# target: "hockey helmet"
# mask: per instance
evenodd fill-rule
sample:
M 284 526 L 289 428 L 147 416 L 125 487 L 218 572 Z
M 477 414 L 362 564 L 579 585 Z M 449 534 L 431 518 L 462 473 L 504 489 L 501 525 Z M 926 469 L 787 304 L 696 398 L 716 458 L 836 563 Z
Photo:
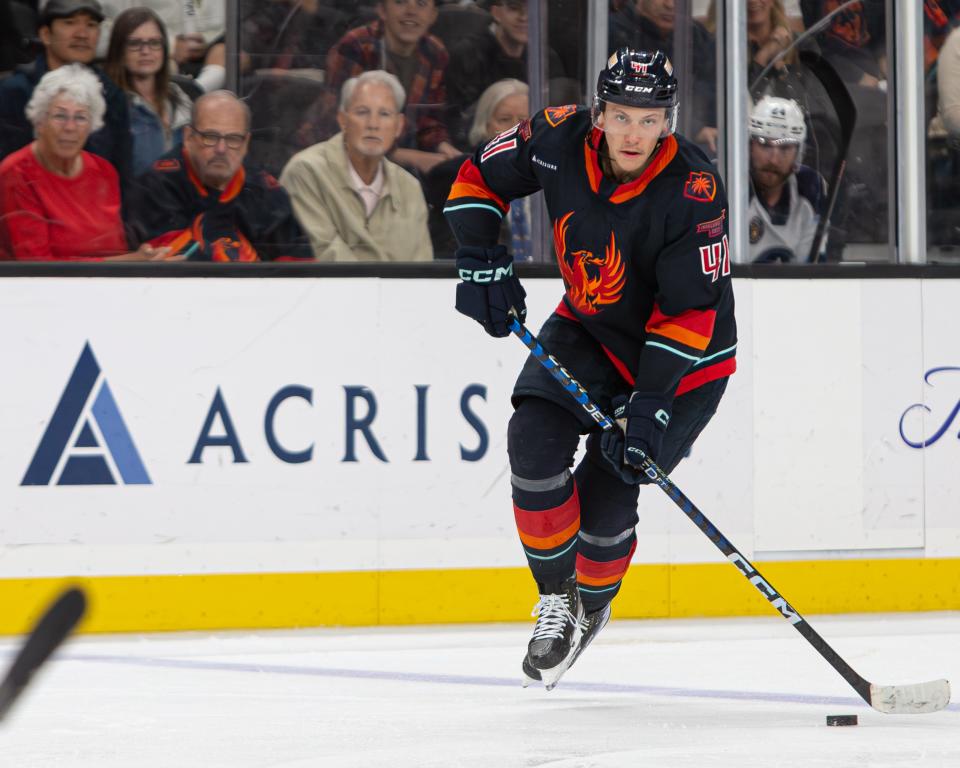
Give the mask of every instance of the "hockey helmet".
M 793 144 L 798 145 L 797 165 L 801 162 L 807 130 L 803 113 L 796 101 L 788 98 L 765 95 L 752 108 L 750 118 L 750 136 L 762 144 L 775 146 Z
M 666 109 L 667 125 L 660 137 L 675 133 L 679 100 L 678 83 L 673 73 L 673 67 L 665 53 L 659 50 L 645 51 L 622 47 L 611 55 L 605 68 L 599 73 L 592 111 L 593 124 L 599 128 L 598 121 L 606 102 L 632 107 Z

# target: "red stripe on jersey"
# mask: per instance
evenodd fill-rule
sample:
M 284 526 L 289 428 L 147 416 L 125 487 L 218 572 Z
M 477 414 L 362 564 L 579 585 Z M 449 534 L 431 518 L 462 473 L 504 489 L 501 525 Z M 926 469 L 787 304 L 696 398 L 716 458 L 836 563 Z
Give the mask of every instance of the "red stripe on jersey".
M 659 306 L 655 304 L 650 317 L 645 327 L 647 333 L 662 336 L 679 342 L 689 347 L 703 351 L 707 348 L 712 337 L 716 316 L 715 310 L 688 310 L 676 316 L 670 316 L 665 314 L 660 310 Z
M 518 529 L 522 533 L 538 537 L 549 536 L 557 533 L 567 528 L 573 523 L 578 521 L 580 516 L 579 495 L 574 483 L 573 491 L 568 499 L 558 506 L 550 509 L 539 511 L 533 511 L 525 510 L 514 504 L 515 519 Z
M 602 177 L 602 172 L 598 160 L 597 152 L 592 149 L 590 142 L 584 142 L 585 166 L 588 179 L 592 191 L 596 194 L 599 190 L 600 181 Z M 598 134 L 597 128 L 593 131 Z M 593 139 L 593 133 L 590 138 Z
M 732 375 L 736 370 L 736 360 L 734 356 L 709 366 L 700 369 L 681 378 L 675 394 L 679 396 L 698 387 L 715 380 Z
M 600 562 L 591 560 L 578 553 L 576 560 L 576 569 L 578 582 L 592 586 L 606 586 L 621 580 L 626 573 L 637 545 L 635 540 L 626 556 L 610 562 Z
M 515 137 L 514 139 L 495 145 L 484 151 L 481 155 L 481 163 L 500 153 L 514 149 L 517 147 L 517 141 Z
M 640 195 L 654 178 L 673 160 L 678 151 L 678 143 L 674 136 L 670 135 L 663 140 L 658 151 L 651 159 L 649 164 L 640 177 L 631 182 L 619 186 L 610 197 L 611 202 L 619 204 Z
M 448 202 L 460 198 L 469 197 L 486 199 L 492 201 L 502 210 L 506 212 L 509 206 L 489 188 L 478 168 L 469 157 L 462 165 L 448 197 Z

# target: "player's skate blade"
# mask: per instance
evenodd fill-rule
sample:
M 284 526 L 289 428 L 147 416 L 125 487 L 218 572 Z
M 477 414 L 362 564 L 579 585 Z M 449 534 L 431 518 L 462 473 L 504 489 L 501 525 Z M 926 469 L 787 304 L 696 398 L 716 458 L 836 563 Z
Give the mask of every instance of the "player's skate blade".
M 567 667 L 572 667 L 579 657 L 608 622 L 610 617 L 610 606 L 608 604 L 597 610 L 586 614 L 581 620 L 581 628 L 582 634 L 580 642 Z M 525 689 L 532 683 L 538 683 L 542 682 L 541 672 L 532 665 L 527 655 L 522 662 L 523 679 L 521 684 Z

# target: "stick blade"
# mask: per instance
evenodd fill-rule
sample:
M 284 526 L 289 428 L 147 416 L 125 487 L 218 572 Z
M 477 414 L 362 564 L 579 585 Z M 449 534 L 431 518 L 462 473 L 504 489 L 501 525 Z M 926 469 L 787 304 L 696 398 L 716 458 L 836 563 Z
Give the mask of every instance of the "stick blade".
M 29 682 L 33 674 L 55 650 L 79 622 L 86 610 L 86 597 L 79 588 L 70 588 L 60 595 L 56 601 L 48 608 L 26 640 L 0 685 L 0 720 L 2 720 Z
M 940 711 L 948 705 L 950 700 L 950 684 L 945 678 L 917 684 L 897 686 L 882 686 L 870 684 L 870 705 L 878 711 L 889 714 L 920 714 Z

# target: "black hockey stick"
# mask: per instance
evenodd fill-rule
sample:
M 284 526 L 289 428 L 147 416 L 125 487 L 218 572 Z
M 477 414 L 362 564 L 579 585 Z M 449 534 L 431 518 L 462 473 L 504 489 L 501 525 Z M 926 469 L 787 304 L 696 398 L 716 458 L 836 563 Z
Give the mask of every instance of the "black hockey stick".
M 69 588 L 50 606 L 29 635 L 18 653 L 0 686 L 0 720 L 1 722 L 30 681 L 31 677 L 73 629 L 84 614 L 86 606 L 86 599 L 83 592 L 77 588 Z
M 869 705 L 880 712 L 897 714 L 934 712 L 944 709 L 950 701 L 949 681 L 942 679 L 923 683 L 894 686 L 879 686 L 864 679 L 831 647 L 757 570 L 749 561 L 706 517 L 676 486 L 667 475 L 648 457 L 644 457 L 642 471 L 667 494 L 670 498 L 760 593 L 840 674 Z M 545 350 L 537 339 L 516 317 L 511 317 L 509 328 L 530 350 L 534 358 L 540 362 L 603 430 L 620 429 L 589 397 L 585 390 L 556 359 Z
M 817 53 L 809 50 L 802 50 L 799 54 L 800 62 L 807 67 L 823 86 L 837 116 L 840 128 L 840 142 L 828 186 L 828 195 L 826 204 L 821 214 L 808 258 L 808 262 L 815 263 L 819 261 L 822 252 L 824 235 L 831 218 L 845 170 L 850 143 L 857 119 L 857 111 L 848 89 L 830 63 Z

